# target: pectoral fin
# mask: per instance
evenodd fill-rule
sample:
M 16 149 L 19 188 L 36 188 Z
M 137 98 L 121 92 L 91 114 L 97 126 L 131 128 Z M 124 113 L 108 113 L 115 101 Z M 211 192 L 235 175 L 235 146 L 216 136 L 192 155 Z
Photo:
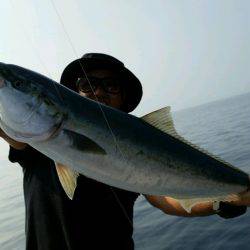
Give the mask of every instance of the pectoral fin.
M 59 163 L 55 163 L 58 176 L 61 184 L 64 190 L 68 197 L 72 200 L 74 195 L 75 190 L 77 185 L 77 178 L 79 175 L 79 173 L 64 165 Z
M 64 129 L 66 130 L 63 131 L 66 136 L 67 134 L 67 136 L 71 142 L 71 147 L 73 147 L 78 150 L 89 153 L 98 154 L 106 154 L 106 151 L 99 145 L 94 141 L 87 137 L 81 134 L 68 130 Z

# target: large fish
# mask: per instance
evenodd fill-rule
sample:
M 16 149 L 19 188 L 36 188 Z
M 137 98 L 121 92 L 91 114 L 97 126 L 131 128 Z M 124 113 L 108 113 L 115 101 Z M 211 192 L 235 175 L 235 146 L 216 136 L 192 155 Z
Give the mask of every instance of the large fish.
M 145 194 L 170 196 L 179 199 L 184 208 L 189 211 L 193 204 L 202 201 L 231 200 L 233 196 L 248 189 L 249 185 L 249 176 L 242 171 L 202 150 L 188 142 L 177 134 L 172 125 L 172 120 L 168 108 L 161 109 L 145 116 L 141 119 L 83 97 L 63 86 L 44 76 L 27 69 L 13 65 L 0 63 L 0 126 L 10 137 L 18 141 L 26 142 L 58 163 L 57 168 L 60 180 L 67 194 L 72 198 L 78 173 L 110 185 L 124 189 Z

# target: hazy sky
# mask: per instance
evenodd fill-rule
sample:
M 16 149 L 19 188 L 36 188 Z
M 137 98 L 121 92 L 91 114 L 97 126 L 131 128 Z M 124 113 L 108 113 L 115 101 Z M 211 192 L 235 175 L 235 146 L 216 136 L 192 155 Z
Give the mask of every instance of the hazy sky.
M 0 47 L 0 61 L 20 65 L 42 73 L 54 79 L 59 81 L 61 72 L 68 63 L 88 52 L 101 52 L 110 54 L 122 60 L 128 68 L 136 74 L 143 84 L 144 94 L 141 104 L 135 111 L 134 115 L 141 115 L 162 107 L 169 105 L 176 110 L 250 91 L 250 1 L 213 0 L 205 1 L 166 0 L 162 1 L 136 0 L 90 0 L 1 0 L 0 28 L 1 32 Z
M 168 1 L 126 0 L 93 0 L 89 1 L 75 0 L 1 0 L 0 28 L 1 32 L 0 47 L 0 61 L 17 64 L 30 68 L 49 76 L 58 81 L 62 71 L 69 62 L 87 52 L 102 52 L 111 54 L 123 61 L 127 67 L 133 71 L 142 82 L 144 89 L 144 96 L 141 104 L 133 114 L 140 115 L 170 104 L 174 110 L 176 110 L 250 91 L 250 1 L 211 0 L 207 1 L 175 0 Z

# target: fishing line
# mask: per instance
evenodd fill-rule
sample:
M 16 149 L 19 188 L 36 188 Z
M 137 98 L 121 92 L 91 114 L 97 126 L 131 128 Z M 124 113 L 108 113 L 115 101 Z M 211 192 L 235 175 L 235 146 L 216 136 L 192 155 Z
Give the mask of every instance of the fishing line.
M 17 23 L 27 40 L 31 46 L 34 54 L 35 54 L 35 56 L 38 60 L 40 64 L 48 76 L 52 79 L 52 76 L 49 71 L 47 67 L 43 61 L 39 53 L 37 52 L 38 50 L 33 43 L 30 37 L 26 31 L 24 27 L 24 25 L 21 21 Z M 53 80 L 53 82 L 54 86 L 59 97 L 61 99 L 62 103 L 66 103 L 63 100 L 63 99 L 54 82 Z M 19 14 L 17 11 L 16 11 L 14 3 L 10 0 L 10 4 L 13 10 L 14 13 L 15 11 L 17 18 Z M 19 20 L 21 20 L 23 19 L 19 18 Z
M 26 38 L 31 45 L 32 49 L 40 63 L 43 68 L 48 76 L 51 78 L 52 78 L 52 77 L 48 69 L 45 65 L 39 53 L 37 52 L 38 50 L 33 43 L 30 37 L 26 31 L 24 27 L 24 24 L 22 22 L 22 18 L 17 19 L 19 20 L 18 25 L 23 32 Z M 14 15 L 17 17 L 19 16 L 19 12 L 16 11 L 15 6 L 12 0 L 10 0 L 10 4 L 13 10 L 16 14 Z
M 91 83 L 81 62 L 79 60 L 79 64 L 86 79 L 94 95 L 106 123 L 108 127 L 113 138 L 113 140 L 120 153 L 124 159 L 126 159 L 125 158 L 117 142 L 117 140 L 114 134 L 106 116 L 102 108 L 100 103 L 98 102 L 98 98 L 95 93 Z M 23 32 L 27 40 L 31 46 L 34 53 L 39 61 L 40 64 L 43 68 L 48 76 L 52 79 L 52 75 L 50 73 L 48 69 L 45 65 L 39 53 L 37 52 L 38 50 L 33 43 L 26 30 L 24 27 L 24 25 L 21 21 L 17 24 Z M 63 30 L 66 36 L 75 55 L 78 59 L 77 53 L 73 44 L 68 34 L 60 15 L 53 1 L 51 0 L 51 3 L 56 14 L 63 28 Z M 116 193 L 111 186 L 110 189 L 112 192 L 115 198 L 132 227 L 133 227 L 133 224 L 128 215 L 124 207 L 118 197 Z M 64 100 L 55 83 L 52 81 L 57 93 L 61 100 L 61 101 L 67 105 Z M 10 4 L 17 17 L 20 15 L 16 12 L 15 6 L 12 0 L 10 0 Z M 23 20 L 20 17 L 19 20 Z
M 48 69 L 45 65 L 45 64 L 42 59 L 39 53 L 37 52 L 38 50 L 35 46 L 30 37 L 26 31 L 24 27 L 24 24 L 20 21 L 18 24 L 18 25 L 23 32 L 26 38 L 31 45 L 32 49 L 34 53 L 38 59 L 38 60 L 48 76 L 49 76 L 50 79 L 52 79 L 52 75 L 50 73 Z M 53 84 L 58 95 L 62 102 L 62 103 L 66 104 L 65 103 L 62 96 L 61 95 L 53 80 L 52 80 Z M 13 10 L 15 13 L 15 7 L 14 3 L 10 0 L 10 3 Z M 18 17 L 19 13 L 17 13 L 16 16 Z M 22 19 L 22 18 L 19 18 L 19 20 L 23 20 Z
M 125 159 L 124 155 L 122 152 L 117 142 L 117 140 L 112 129 L 104 112 L 102 108 L 100 103 L 98 101 L 98 97 L 97 97 L 90 81 L 82 64 L 80 60 L 78 60 L 79 64 L 86 79 L 94 95 L 98 105 L 100 109 L 104 119 L 109 129 L 112 136 L 114 142 L 116 146 L 123 158 L 124 161 Z M 72 49 L 76 57 L 77 59 L 78 57 L 78 56 L 75 48 L 72 42 L 68 33 L 61 17 L 53 1 L 54 0 L 50 0 L 51 3 L 53 7 L 59 21 L 67 38 Z M 110 187 L 110 188 L 116 199 L 119 205 L 130 223 L 133 228 L 133 224 L 128 215 L 124 207 L 121 203 L 121 201 L 120 201 L 112 187 Z
M 52 75 L 50 73 L 48 69 L 45 65 L 39 53 L 37 52 L 38 50 L 33 43 L 32 40 L 26 31 L 24 27 L 24 25 L 21 20 L 23 19 L 21 18 L 17 19 L 19 20 L 18 25 L 25 36 L 27 40 L 31 46 L 36 58 L 37 58 L 40 64 L 43 68 L 48 76 L 52 79 Z M 14 12 L 16 13 L 15 16 L 19 17 L 19 12 L 16 11 L 14 3 L 10 0 L 10 4 Z M 55 87 L 56 91 L 59 95 L 63 103 L 63 100 L 57 88 Z M 24 124 L 28 119 L 28 116 L 27 118 L 24 122 L 23 120 Z M 55 84 L 53 85 L 55 86 Z

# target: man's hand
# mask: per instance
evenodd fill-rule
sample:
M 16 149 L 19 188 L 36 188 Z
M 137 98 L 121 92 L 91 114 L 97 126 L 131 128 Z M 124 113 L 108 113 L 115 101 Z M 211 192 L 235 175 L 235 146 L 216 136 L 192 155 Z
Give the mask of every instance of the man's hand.
M 193 206 L 191 212 L 192 213 L 189 213 L 185 210 L 183 208 L 180 203 L 176 199 L 169 197 L 159 196 L 149 195 L 145 195 L 145 197 L 150 203 L 152 205 L 160 209 L 167 214 L 179 216 L 185 216 L 189 217 L 196 216 L 205 216 L 212 215 L 217 213 L 218 212 L 214 210 L 213 206 L 213 202 L 207 202 L 199 203 Z M 237 214 L 236 212 L 240 209 L 245 206 L 250 206 L 250 191 L 246 191 L 239 194 L 238 198 L 233 201 L 227 202 L 223 202 L 229 204 L 228 207 L 231 203 L 231 207 L 234 213 L 232 214 Z M 224 218 L 232 218 L 236 216 L 227 217 L 219 215 Z M 229 212 L 225 213 L 227 215 L 232 215 L 231 210 L 230 214 Z M 239 208 L 236 207 L 239 206 Z
M 27 145 L 26 143 L 16 141 L 11 138 L 0 128 L 0 137 L 1 137 L 10 145 L 14 148 L 18 150 L 20 150 L 24 149 Z
M 250 207 L 250 191 L 244 191 L 246 192 L 242 192 L 239 196 L 239 199 L 235 201 L 229 202 L 231 203 L 238 206 L 246 206 Z

